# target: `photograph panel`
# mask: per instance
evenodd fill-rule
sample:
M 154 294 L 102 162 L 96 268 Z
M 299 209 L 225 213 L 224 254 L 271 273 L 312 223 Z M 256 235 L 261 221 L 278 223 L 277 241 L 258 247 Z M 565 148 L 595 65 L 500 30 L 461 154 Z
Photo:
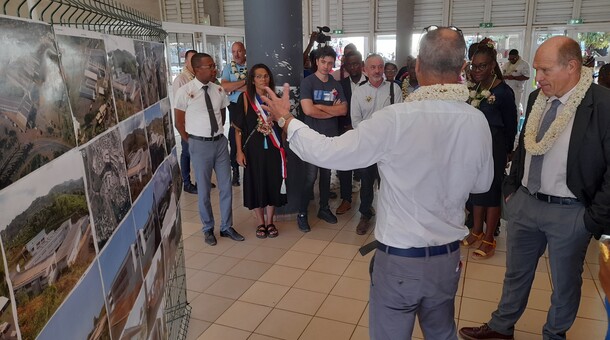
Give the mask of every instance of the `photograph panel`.
M 146 276 L 152 263 L 152 259 L 161 241 L 161 235 L 153 192 L 153 186 L 148 185 L 134 204 L 132 212 L 134 217 L 135 227 L 141 258 L 143 276 Z
M 175 130 L 173 124 L 173 116 L 171 110 L 170 102 L 168 98 L 166 98 L 160 101 L 160 108 L 163 115 L 164 129 L 166 145 L 166 149 L 169 154 L 172 149 L 176 144 Z
M 96 255 L 88 206 L 85 191 L 82 159 L 78 150 L 74 149 L 3 191 L 0 195 L 0 204 L 3 208 L 3 213 L 0 217 L 0 232 L 7 262 L 7 268 L 16 303 L 20 330 L 23 338 L 35 338 L 61 304 L 90 265 Z
M 86 146 L 82 151 L 87 179 L 87 192 L 90 204 L 95 230 L 95 236 L 98 247 L 100 251 L 131 207 L 127 174 L 121 141 L 118 129 L 113 129 Z
M 58 54 L 50 25 L 36 22 L 0 16 L 0 70 L 0 108 L 0 189 L 4 188 L 66 152 L 76 146 L 72 117 L 66 87 L 60 71 Z
M 119 339 L 146 339 L 147 333 L 147 305 L 146 290 L 143 285 L 135 301 L 132 309 L 128 317 L 123 331 Z
M 164 309 L 164 305 L 162 305 L 165 289 L 165 276 L 162 249 L 163 248 L 159 247 L 154 257 L 149 271 L 145 278 L 144 285 L 146 289 L 146 304 L 147 324 L 147 328 L 150 332 L 153 330 L 158 319 L 159 311 Z
M 124 121 L 119 124 L 119 129 L 121 137 L 124 156 L 127 169 L 127 174 L 132 203 L 136 200 L 140 193 L 152 177 L 152 171 L 149 148 L 147 140 L 143 113 L 139 113 L 134 116 Z
M 143 108 L 146 108 L 159 101 L 159 88 L 167 85 L 161 84 L 159 76 L 162 71 L 158 68 L 160 62 L 159 60 L 161 56 L 158 56 L 154 53 L 150 42 L 145 41 L 133 40 L 136 56 L 138 75 L 141 88 L 141 92 Z
M 77 144 L 82 145 L 118 123 L 112 94 L 110 70 L 107 60 L 104 39 L 66 34 L 67 33 L 77 34 L 73 31 L 64 32 L 56 30 L 56 37 L 61 57 L 61 63 L 66 81 L 73 116 L 77 134 Z
M 0 282 L 0 334 L 3 334 L 4 339 L 13 340 L 18 340 L 18 325 L 14 308 L 15 307 L 14 298 L 7 273 L 5 267 L 6 257 L 2 251 L 2 259 L 0 259 L 0 273 L 1 277 Z
M 112 72 L 112 86 L 116 107 L 118 119 L 121 121 L 129 117 L 142 110 L 141 87 L 139 80 L 137 63 L 133 40 L 128 38 L 106 35 L 104 37 L 109 62 Z
M 144 113 L 146 125 L 146 131 L 148 142 L 151 159 L 152 173 L 156 171 L 159 166 L 167 156 L 164 123 L 160 103 L 156 103 L 145 110 Z

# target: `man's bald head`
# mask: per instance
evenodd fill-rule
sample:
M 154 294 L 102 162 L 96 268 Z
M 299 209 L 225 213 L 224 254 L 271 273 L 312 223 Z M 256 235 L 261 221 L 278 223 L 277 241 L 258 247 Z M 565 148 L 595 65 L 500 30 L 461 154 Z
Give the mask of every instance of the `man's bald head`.
M 466 45 L 463 36 L 457 31 L 447 28 L 440 28 L 429 32 L 424 35 L 420 43 L 419 55 L 417 59 L 419 66 L 418 79 L 420 75 L 430 74 L 436 77 L 453 77 L 457 80 L 464 65 L 464 60 L 466 49 Z
M 246 51 L 245 47 L 243 43 L 239 41 L 232 43 L 232 50 L 231 48 L 233 60 L 238 64 L 240 65 L 244 65 L 246 61 Z

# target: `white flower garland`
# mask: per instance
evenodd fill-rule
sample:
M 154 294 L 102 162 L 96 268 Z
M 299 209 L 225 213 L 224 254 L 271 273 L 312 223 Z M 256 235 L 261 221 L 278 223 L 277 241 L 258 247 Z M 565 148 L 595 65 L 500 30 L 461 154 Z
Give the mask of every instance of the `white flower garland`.
M 240 69 L 242 70 L 238 70 L 237 65 L 235 61 L 231 61 L 231 69 L 232 73 L 236 76 L 238 80 L 242 80 L 246 79 L 247 73 L 247 69 L 245 68 Z
M 434 84 L 436 85 L 422 86 L 407 96 L 405 102 L 428 100 L 453 100 L 465 102 L 469 97 L 469 91 L 466 85 L 462 84 Z
M 557 139 L 567 126 L 575 114 L 578 107 L 592 83 L 592 68 L 586 67 L 582 67 L 580 79 L 573 92 L 569 97 L 561 112 L 557 114 L 555 119 L 540 141 L 536 143 L 536 138 L 540 124 L 548 99 L 544 94 L 540 91 L 529 115 L 524 138 L 524 144 L 526 151 L 533 155 L 543 155 L 551 148 Z

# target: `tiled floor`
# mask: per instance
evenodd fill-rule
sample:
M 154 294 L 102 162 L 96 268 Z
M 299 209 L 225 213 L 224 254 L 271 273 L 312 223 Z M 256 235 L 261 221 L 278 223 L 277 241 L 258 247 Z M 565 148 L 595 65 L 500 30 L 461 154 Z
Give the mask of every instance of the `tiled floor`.
M 347 214 L 339 216 L 339 222 L 333 226 L 315 218 L 315 202 L 311 204 L 310 222 L 313 231 L 306 234 L 300 232 L 294 221 L 277 222 L 279 238 L 262 240 L 255 237 L 256 220 L 251 212 L 242 206 L 241 186 L 234 190 L 234 205 L 233 216 L 235 228 L 246 237 L 246 242 L 236 242 L 218 236 L 218 244 L 212 248 L 203 242 L 195 195 L 183 193 L 181 203 L 187 278 L 188 297 L 192 310 L 187 338 L 204 340 L 279 339 L 368 339 L 368 292 L 369 288 L 368 263 L 372 254 L 362 257 L 356 252 L 360 246 L 373 239 L 371 234 L 356 236 L 358 194 L 354 195 L 354 206 Z M 461 248 L 464 268 L 456 296 L 456 320 L 458 327 L 480 324 L 488 320 L 500 297 L 505 268 L 505 239 L 502 235 L 498 240 L 498 249 L 494 257 L 486 261 L 471 260 L 469 256 L 472 250 Z M 602 339 L 607 325 L 600 284 L 598 280 L 597 246 L 594 240 L 590 246 L 585 267 L 582 299 L 577 320 L 568 334 L 568 339 Z M 527 309 L 516 326 L 516 339 L 539 339 L 550 302 L 551 286 L 547 259 L 543 257 L 540 261 Z M 211 192 L 215 219 L 220 220 L 218 205 L 218 192 L 216 188 Z M 422 339 L 422 334 L 417 325 L 413 337 Z M 333 200 L 331 208 L 338 206 L 341 200 Z

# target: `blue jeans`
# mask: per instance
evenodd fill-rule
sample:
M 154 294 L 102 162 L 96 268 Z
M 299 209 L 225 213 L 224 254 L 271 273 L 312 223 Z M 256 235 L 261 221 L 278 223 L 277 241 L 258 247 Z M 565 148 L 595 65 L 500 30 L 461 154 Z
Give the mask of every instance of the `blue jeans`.
M 190 172 L 191 168 L 190 159 L 189 146 L 188 142 L 186 142 L 181 138 L 181 145 L 182 149 L 180 157 L 180 161 L 181 173 L 184 185 L 191 184 Z

